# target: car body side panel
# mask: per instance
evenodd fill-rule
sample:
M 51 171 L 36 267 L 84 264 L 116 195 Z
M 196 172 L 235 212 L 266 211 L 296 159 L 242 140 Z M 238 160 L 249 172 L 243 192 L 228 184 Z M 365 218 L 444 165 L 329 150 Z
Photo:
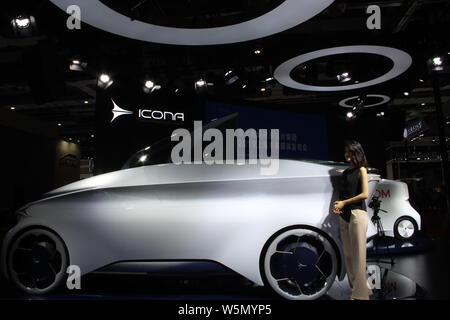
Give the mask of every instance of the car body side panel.
M 83 275 L 109 264 L 119 261 L 152 260 L 214 260 L 241 274 L 259 285 L 263 285 L 259 269 L 259 261 L 262 248 L 268 239 L 279 230 L 292 225 L 306 225 L 328 232 L 337 243 L 342 262 L 342 255 L 338 232 L 338 216 L 330 213 L 331 206 L 337 195 L 334 175 L 330 175 L 330 167 L 309 164 L 301 168 L 307 171 L 292 177 L 283 174 L 267 179 L 251 179 L 251 173 L 241 180 L 233 179 L 218 181 L 212 179 L 190 182 L 198 172 L 195 164 L 189 178 L 182 183 L 168 183 L 143 185 L 143 179 L 151 180 L 156 174 L 167 177 L 165 169 L 176 175 L 178 168 L 161 166 L 157 172 L 154 165 L 147 172 L 141 168 L 126 170 L 131 173 L 136 169 L 141 175 L 134 186 L 130 180 L 125 187 L 95 188 L 53 197 L 26 207 L 26 212 L 29 216 L 23 218 L 6 236 L 3 253 L 8 243 L 15 234 L 28 226 L 43 226 L 55 231 L 65 242 L 69 251 L 70 263 L 80 266 Z M 373 235 L 373 229 L 369 228 L 367 236 Z M 225 177 L 230 177 L 226 173 L 220 172 Z

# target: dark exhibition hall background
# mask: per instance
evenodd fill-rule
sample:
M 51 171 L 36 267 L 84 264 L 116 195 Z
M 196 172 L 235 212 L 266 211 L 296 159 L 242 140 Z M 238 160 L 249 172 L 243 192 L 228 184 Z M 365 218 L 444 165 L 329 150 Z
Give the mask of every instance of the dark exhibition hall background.
M 357 139 L 364 147 L 371 167 L 378 169 L 382 177 L 408 182 L 411 204 L 422 215 L 424 232 L 435 238 L 448 237 L 448 190 L 445 185 L 448 181 L 448 150 L 450 125 L 450 2 L 443 0 L 389 0 L 376 2 L 364 0 L 339 0 L 310 20 L 279 33 L 253 40 L 219 45 L 173 45 L 130 39 L 81 23 L 81 30 L 69 30 L 66 26 L 68 15 L 49 1 L 43 0 L 27 1 L 2 1 L 0 13 L 0 133 L 2 177 L 0 187 L 1 238 L 6 232 L 11 214 L 22 205 L 38 199 L 47 191 L 93 175 L 118 170 L 135 152 L 171 135 L 174 129 L 182 127 L 192 129 L 194 119 L 207 123 L 214 119 L 237 113 L 236 128 L 279 128 L 282 146 L 282 158 L 344 161 L 343 148 L 345 139 Z M 412 57 L 412 64 L 406 71 L 391 80 L 354 90 L 308 91 L 289 87 L 280 83 L 274 76 L 275 70 L 287 60 L 316 50 L 355 45 L 390 47 L 404 51 Z M 217 27 L 249 20 L 268 12 L 284 1 L 279 0 L 205 1 L 148 1 L 133 10 L 142 1 L 102 0 L 104 4 L 134 19 L 165 26 L 192 28 Z M 380 77 L 393 67 L 393 62 L 382 54 L 350 53 L 317 57 L 293 68 L 289 75 L 295 81 L 318 87 L 356 84 Z M 186 121 L 143 121 L 134 116 L 143 108 L 184 113 Z M 381 29 L 368 30 L 366 7 L 371 4 L 379 4 L 382 16 Z M 126 110 L 135 111 L 133 117 L 124 115 L 112 121 L 114 103 Z M 16 27 L 10 22 L 19 17 L 34 17 L 27 28 Z M 336 77 L 349 72 L 349 80 Z M 339 105 L 346 98 L 349 108 Z M 443 147 L 447 164 L 442 163 Z M 437 56 L 441 59 L 436 71 Z

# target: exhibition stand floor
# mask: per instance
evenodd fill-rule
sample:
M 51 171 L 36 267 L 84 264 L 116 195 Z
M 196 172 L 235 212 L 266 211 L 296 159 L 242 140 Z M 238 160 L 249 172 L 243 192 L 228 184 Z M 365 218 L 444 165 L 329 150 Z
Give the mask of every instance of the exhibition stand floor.
M 92 274 L 82 278 L 82 289 L 73 291 L 63 290 L 57 293 L 39 296 L 28 296 L 20 294 L 9 283 L 2 280 L 0 286 L 0 300 L 84 300 L 88 299 L 99 300 L 279 300 L 280 298 L 264 287 L 256 287 L 241 277 L 234 275 L 229 275 L 210 277 L 168 277 L 137 275 L 116 275 Z M 450 283 L 448 268 L 442 259 L 444 252 L 450 248 L 448 240 L 432 240 L 433 246 L 428 250 L 418 252 L 400 254 L 394 257 L 395 265 L 390 265 L 389 256 L 385 255 L 368 256 L 368 265 L 377 265 L 381 273 L 381 290 L 375 290 L 370 300 L 448 299 L 445 283 Z M 336 282 L 327 295 L 320 299 L 347 300 L 350 293 L 346 277 L 343 281 Z

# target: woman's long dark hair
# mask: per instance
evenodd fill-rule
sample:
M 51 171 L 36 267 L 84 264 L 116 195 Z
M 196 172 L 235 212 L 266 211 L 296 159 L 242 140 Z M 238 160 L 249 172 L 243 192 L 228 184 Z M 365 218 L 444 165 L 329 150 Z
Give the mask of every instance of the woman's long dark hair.
M 358 141 L 350 140 L 349 140 L 345 142 L 345 149 L 352 157 L 352 161 L 355 166 L 359 168 L 362 167 L 368 167 L 368 163 L 363 149 L 361 145 Z

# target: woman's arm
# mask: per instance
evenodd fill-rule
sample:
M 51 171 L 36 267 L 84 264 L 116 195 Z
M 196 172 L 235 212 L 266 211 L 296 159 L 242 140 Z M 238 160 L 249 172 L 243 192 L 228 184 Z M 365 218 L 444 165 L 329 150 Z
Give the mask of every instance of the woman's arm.
M 357 202 L 368 198 L 368 179 L 367 170 L 364 166 L 360 168 L 361 189 L 362 189 L 360 194 L 359 194 L 354 197 L 340 201 L 335 201 L 333 209 L 333 213 L 339 214 L 343 212 L 342 211 L 343 207 L 354 202 Z

